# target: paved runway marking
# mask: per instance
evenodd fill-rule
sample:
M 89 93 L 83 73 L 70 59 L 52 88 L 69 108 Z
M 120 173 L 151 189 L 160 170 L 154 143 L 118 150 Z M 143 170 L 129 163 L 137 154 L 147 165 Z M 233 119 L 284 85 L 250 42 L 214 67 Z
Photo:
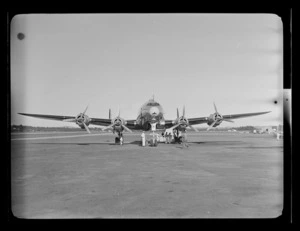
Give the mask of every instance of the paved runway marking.
M 68 138 L 79 137 L 92 136 L 105 135 L 107 134 L 86 134 L 84 135 L 65 136 L 59 136 L 43 137 L 27 138 L 21 138 L 11 139 L 12 141 L 15 140 L 33 140 L 44 139 L 59 138 Z

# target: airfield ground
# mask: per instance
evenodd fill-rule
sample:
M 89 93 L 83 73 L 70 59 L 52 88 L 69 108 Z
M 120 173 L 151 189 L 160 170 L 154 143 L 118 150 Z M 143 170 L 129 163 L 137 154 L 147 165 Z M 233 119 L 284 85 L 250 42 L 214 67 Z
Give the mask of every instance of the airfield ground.
M 87 136 L 84 132 L 64 133 L 11 133 L 11 169 L 12 211 L 15 216 L 22 218 L 274 218 L 281 215 L 283 207 L 283 142 L 275 139 L 271 134 L 248 134 L 221 132 L 210 132 L 190 133 L 188 137 L 189 141 L 189 148 L 184 148 L 178 144 L 163 144 L 159 143 L 158 147 L 140 147 L 140 134 L 125 134 L 125 145 L 114 145 L 114 135 L 109 133 L 91 134 Z

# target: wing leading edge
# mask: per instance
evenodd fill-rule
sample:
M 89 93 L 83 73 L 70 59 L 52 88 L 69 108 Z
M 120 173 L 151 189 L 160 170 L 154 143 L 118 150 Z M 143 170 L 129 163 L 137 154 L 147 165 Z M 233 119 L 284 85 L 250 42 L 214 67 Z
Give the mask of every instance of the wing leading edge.
M 261 115 L 266 114 L 272 112 L 270 111 L 265 111 L 267 112 L 262 112 L 248 113 L 236 114 L 226 115 L 222 115 L 223 119 L 238 119 L 248 117 Z M 192 125 L 207 123 L 210 119 L 210 117 L 200 117 L 198 118 L 188 118 L 189 124 Z
M 55 120 L 62 121 L 68 119 L 72 119 L 75 117 L 73 116 L 68 116 L 52 115 L 36 114 L 35 114 L 19 113 L 18 114 L 26 116 L 38 118 L 43 119 Z
M 261 115 L 266 114 L 272 112 L 270 111 L 266 111 L 264 112 L 260 112 L 248 113 L 236 114 L 226 115 L 222 115 L 223 119 L 221 120 L 228 119 L 238 119 L 248 117 Z M 212 119 L 209 117 L 198 117 L 196 118 L 188 118 L 189 123 L 190 125 L 194 125 L 203 124 L 208 122 Z M 166 120 L 166 127 L 168 128 L 173 126 L 173 121 L 171 120 Z
M 19 113 L 18 114 L 26 116 L 33 117 L 41 119 L 58 120 L 56 121 L 69 122 L 64 120 L 67 120 L 73 119 L 76 117 L 72 116 L 69 116 L 53 115 L 35 114 Z M 102 126 L 106 126 L 111 124 L 111 119 L 92 118 L 90 118 L 90 119 L 89 124 L 97 125 Z
M 237 114 L 227 115 L 223 115 L 223 118 L 226 119 L 236 119 L 248 117 L 260 115 L 269 113 L 272 111 L 267 111 L 265 112 L 261 112 L 251 113 Z

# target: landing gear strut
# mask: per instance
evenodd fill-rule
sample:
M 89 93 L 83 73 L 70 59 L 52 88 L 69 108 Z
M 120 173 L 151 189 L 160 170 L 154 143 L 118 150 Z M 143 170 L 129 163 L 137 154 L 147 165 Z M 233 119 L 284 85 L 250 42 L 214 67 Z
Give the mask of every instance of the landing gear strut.
M 182 138 L 183 137 L 179 136 L 179 132 L 178 129 L 175 129 L 174 132 L 174 140 L 175 144 L 177 143 L 181 144 L 179 143 L 182 143 Z
M 121 146 L 124 142 L 124 140 L 122 132 L 118 131 L 118 137 L 115 137 L 115 144 L 120 144 Z M 121 141 L 122 139 L 122 143 Z
M 177 129 L 175 129 L 174 134 L 174 139 L 175 143 L 180 143 L 178 144 L 185 143 L 187 142 L 187 138 L 186 131 L 185 129 L 181 131 L 181 135 L 179 137 L 179 130 Z
M 150 146 L 152 146 L 156 147 L 158 144 L 157 138 L 156 135 L 158 134 L 154 133 L 156 131 L 156 127 L 157 123 L 152 123 L 151 126 L 152 135 L 152 139 L 150 141 Z

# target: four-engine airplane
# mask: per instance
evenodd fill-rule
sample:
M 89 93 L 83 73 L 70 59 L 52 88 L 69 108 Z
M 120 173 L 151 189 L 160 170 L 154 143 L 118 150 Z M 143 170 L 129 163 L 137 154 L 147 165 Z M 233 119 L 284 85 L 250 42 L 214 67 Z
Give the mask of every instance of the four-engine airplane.
M 223 121 L 230 122 L 234 122 L 231 120 L 247 117 L 265 114 L 271 111 L 226 115 L 222 115 L 218 112 L 215 103 L 214 106 L 215 112 L 207 117 L 187 118 L 185 115 L 185 109 L 183 106 L 183 112 L 180 117 L 178 109 L 177 107 L 177 118 L 174 120 L 166 120 L 164 117 L 164 111 L 161 105 L 157 102 L 153 98 L 141 106 L 138 116 L 135 120 L 126 120 L 120 117 L 120 111 L 118 116 L 114 118 L 111 118 L 111 110 L 109 110 L 109 119 L 99 118 L 89 118 L 86 114 L 87 108 L 81 113 L 76 116 L 69 116 L 51 115 L 37 114 L 17 113 L 19 114 L 37 118 L 55 120 L 67 122 L 75 122 L 80 127 L 90 133 L 88 126 L 91 124 L 101 126 L 106 126 L 101 130 L 112 130 L 114 133 L 117 132 L 118 136 L 123 136 L 123 131 L 133 132 L 130 130 L 156 131 L 156 129 L 163 130 L 167 129 L 171 131 L 173 130 L 177 131 L 186 132 L 187 127 L 189 127 L 196 131 L 199 131 L 192 125 L 207 123 L 209 126 L 207 130 L 220 125 Z

